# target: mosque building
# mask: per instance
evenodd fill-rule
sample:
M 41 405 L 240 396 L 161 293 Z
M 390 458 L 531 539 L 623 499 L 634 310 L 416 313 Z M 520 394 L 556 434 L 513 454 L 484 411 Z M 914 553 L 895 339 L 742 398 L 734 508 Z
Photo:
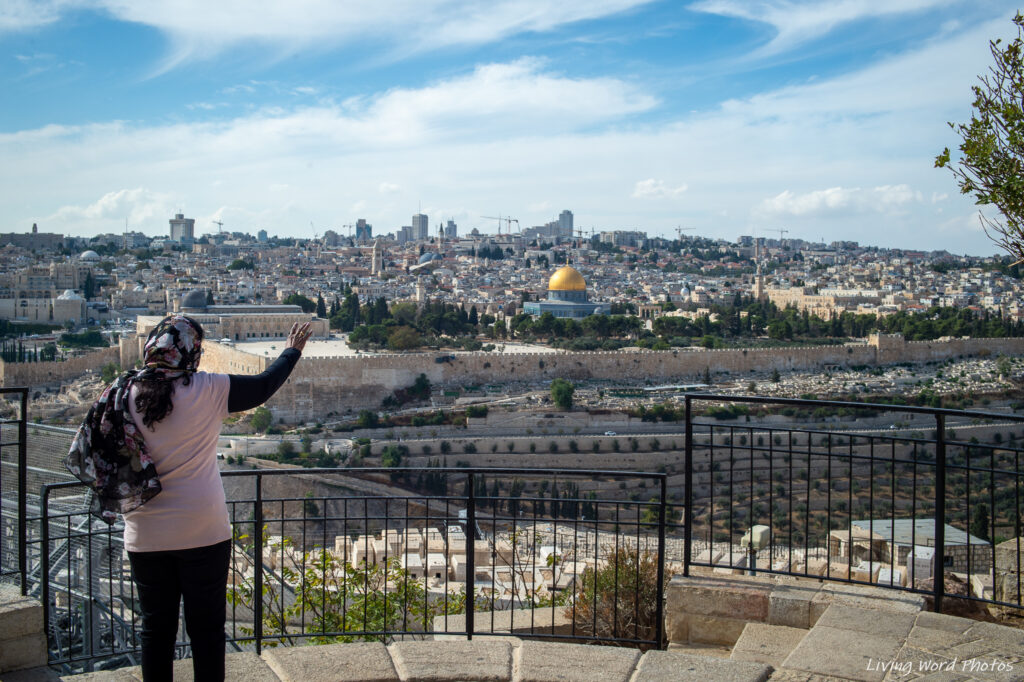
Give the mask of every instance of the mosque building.
M 596 314 L 610 314 L 610 304 L 588 301 L 586 282 L 581 274 L 572 266 L 564 266 L 556 271 L 549 280 L 547 299 L 542 301 L 526 301 L 523 307 L 525 313 L 535 316 L 548 312 L 557 318 L 567 318 L 580 319 Z

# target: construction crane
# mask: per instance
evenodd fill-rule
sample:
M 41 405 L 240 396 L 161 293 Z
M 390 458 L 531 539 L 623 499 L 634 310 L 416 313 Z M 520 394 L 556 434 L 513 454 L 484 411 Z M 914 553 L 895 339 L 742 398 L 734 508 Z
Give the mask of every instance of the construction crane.
M 767 231 L 779 232 L 780 236 L 780 247 L 784 247 L 784 235 L 790 231 L 782 228 L 766 228 Z
M 485 219 L 493 219 L 498 221 L 498 235 L 501 236 L 501 227 L 503 220 L 506 224 L 506 230 L 508 234 L 511 234 L 511 225 L 514 221 L 519 227 L 519 222 L 516 218 L 497 216 L 498 217 L 490 216 L 480 216 Z
M 212 223 L 218 225 L 218 232 L 219 234 L 223 232 L 223 222 L 219 220 L 213 220 Z
M 686 227 L 678 226 L 674 229 L 677 233 L 677 238 L 681 243 L 682 237 L 682 232 L 697 229 L 694 227 Z

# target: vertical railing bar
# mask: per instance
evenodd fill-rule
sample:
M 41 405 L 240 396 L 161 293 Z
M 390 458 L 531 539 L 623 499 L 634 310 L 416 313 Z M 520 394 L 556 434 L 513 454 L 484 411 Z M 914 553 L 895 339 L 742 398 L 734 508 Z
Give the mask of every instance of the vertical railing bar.
M 44 484 L 41 488 L 40 494 L 41 508 L 41 558 L 40 575 L 43 623 L 43 632 L 47 642 L 47 655 L 49 660 L 50 640 L 50 586 L 49 575 L 50 553 L 49 510 L 49 494 L 50 488 L 48 484 Z M 70 541 L 67 547 L 70 551 Z
M 663 474 L 660 478 L 660 489 L 661 499 L 659 509 L 658 547 L 656 604 L 656 649 L 661 649 L 663 644 L 664 591 L 666 518 L 667 488 L 667 474 Z M 639 572 L 639 555 L 638 557 L 638 574 Z M 713 516 L 711 522 L 713 523 Z
M 990 450 L 989 513 L 990 522 L 988 531 L 989 536 L 991 568 L 991 574 L 993 590 L 993 599 L 996 599 L 997 574 L 996 573 L 996 546 L 995 521 L 996 517 L 995 498 L 995 485 L 996 481 L 995 476 L 995 448 L 991 448 Z
M 27 525 L 27 410 L 28 388 L 21 388 L 20 405 L 20 417 L 18 423 L 18 526 L 19 539 L 18 560 L 21 593 L 23 597 L 27 595 L 27 542 L 28 538 Z
M 684 400 L 685 440 L 684 473 L 684 484 L 685 488 L 684 507 L 685 518 L 684 539 L 683 576 L 690 576 L 690 571 L 692 541 L 693 507 L 692 473 L 693 465 L 693 435 L 692 412 L 692 399 L 690 395 L 685 395 Z
M 474 632 L 475 590 L 475 534 L 476 520 L 475 471 L 468 472 L 469 488 L 467 503 L 467 524 L 465 536 L 466 556 L 466 596 L 465 617 L 467 640 L 472 640 Z
M 933 573 L 933 586 L 934 610 L 937 614 L 942 612 L 942 601 L 944 593 L 945 551 L 945 524 L 946 490 L 947 477 L 946 468 L 945 417 L 942 413 L 935 414 L 937 432 L 936 439 L 936 495 L 934 536 L 935 540 L 935 569 Z
M 256 653 L 260 655 L 262 648 L 263 626 L 263 520 L 262 497 L 262 474 L 256 473 L 256 494 L 254 516 L 254 554 L 255 562 L 254 569 L 255 573 L 254 602 L 254 621 Z

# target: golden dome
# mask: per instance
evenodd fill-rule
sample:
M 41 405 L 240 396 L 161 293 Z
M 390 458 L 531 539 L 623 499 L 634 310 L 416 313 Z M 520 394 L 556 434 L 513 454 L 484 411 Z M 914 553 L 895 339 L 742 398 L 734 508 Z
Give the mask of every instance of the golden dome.
M 583 277 L 577 270 L 570 266 L 563 266 L 550 277 L 548 291 L 586 291 L 586 283 Z

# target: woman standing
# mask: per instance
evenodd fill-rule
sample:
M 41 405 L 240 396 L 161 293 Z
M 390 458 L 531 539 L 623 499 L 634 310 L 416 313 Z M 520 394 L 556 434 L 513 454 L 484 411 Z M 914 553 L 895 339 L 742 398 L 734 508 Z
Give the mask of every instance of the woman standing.
M 138 593 L 141 616 L 142 673 L 145 681 L 171 680 L 179 607 L 184 599 L 185 627 L 191 642 L 195 680 L 224 680 L 226 588 L 230 556 L 232 531 L 215 451 L 222 423 L 229 413 L 251 409 L 265 402 L 287 380 L 311 333 L 309 323 L 292 325 L 283 353 L 263 374 L 250 376 L 197 372 L 202 352 L 203 331 L 198 322 L 181 314 L 164 318 L 150 334 L 144 349 L 144 369 L 127 372 L 107 388 L 88 414 L 73 443 L 66 466 L 94 489 L 92 512 L 110 524 L 122 513 L 125 521 L 124 539 Z

